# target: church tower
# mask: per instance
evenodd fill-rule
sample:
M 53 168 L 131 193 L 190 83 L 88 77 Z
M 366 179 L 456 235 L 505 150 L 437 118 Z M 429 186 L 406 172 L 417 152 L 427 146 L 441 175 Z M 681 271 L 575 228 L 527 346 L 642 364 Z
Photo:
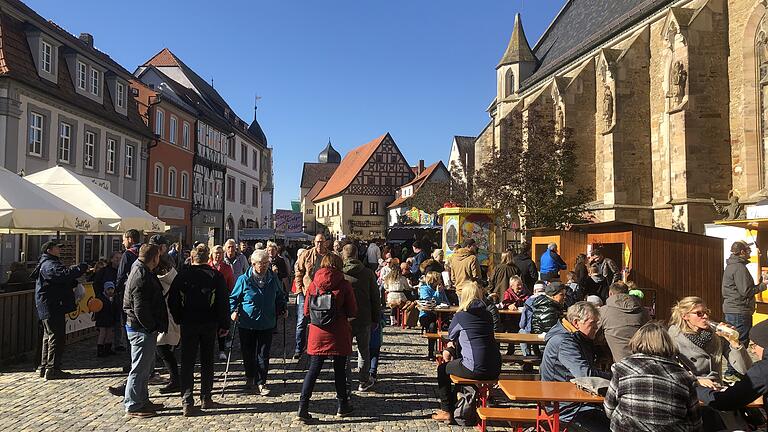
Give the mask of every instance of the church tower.
M 501 60 L 496 68 L 497 72 L 497 100 L 501 101 L 511 96 L 517 92 L 520 87 L 521 82 L 531 76 L 535 70 L 537 64 L 537 60 L 530 47 L 524 32 L 519 12 L 515 18 L 514 28 L 507 48 Z

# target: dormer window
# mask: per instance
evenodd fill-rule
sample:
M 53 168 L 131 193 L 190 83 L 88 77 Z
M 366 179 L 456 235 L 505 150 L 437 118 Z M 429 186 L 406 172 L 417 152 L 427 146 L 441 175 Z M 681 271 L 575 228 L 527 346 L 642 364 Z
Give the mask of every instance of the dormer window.
M 125 91 L 125 85 L 119 82 L 118 82 L 116 86 L 117 90 L 116 91 L 117 106 L 120 108 L 125 108 L 125 102 L 126 98 Z
M 40 56 L 41 64 L 41 68 L 44 72 L 48 73 L 52 73 L 52 59 L 53 47 L 49 43 L 45 41 L 41 41 L 40 48 L 41 46 L 41 58 Z
M 78 61 L 77 64 L 77 78 L 78 88 L 82 90 L 87 90 L 87 67 L 85 63 Z
M 97 97 L 100 93 L 100 72 L 97 70 L 92 68 L 90 72 L 90 92 Z

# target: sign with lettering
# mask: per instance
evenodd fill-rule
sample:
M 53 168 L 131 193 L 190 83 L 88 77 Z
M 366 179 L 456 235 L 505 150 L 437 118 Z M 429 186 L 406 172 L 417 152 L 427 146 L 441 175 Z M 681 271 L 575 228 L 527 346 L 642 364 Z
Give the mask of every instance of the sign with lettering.
M 277 232 L 284 233 L 297 233 L 302 232 L 302 214 L 288 210 L 276 210 L 275 215 L 275 228 Z

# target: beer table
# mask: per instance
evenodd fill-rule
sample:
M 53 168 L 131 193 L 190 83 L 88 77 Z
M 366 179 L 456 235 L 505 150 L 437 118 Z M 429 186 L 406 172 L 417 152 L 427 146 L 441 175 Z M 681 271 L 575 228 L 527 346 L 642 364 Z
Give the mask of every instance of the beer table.
M 603 403 L 603 397 L 594 395 L 580 389 L 572 382 L 556 382 L 509 380 L 499 380 L 498 385 L 509 399 L 515 401 L 536 402 L 537 410 L 536 431 L 544 430 L 541 425 L 546 423 L 551 431 L 560 431 L 559 407 L 560 403 Z M 546 407 L 552 407 L 552 412 L 548 414 Z

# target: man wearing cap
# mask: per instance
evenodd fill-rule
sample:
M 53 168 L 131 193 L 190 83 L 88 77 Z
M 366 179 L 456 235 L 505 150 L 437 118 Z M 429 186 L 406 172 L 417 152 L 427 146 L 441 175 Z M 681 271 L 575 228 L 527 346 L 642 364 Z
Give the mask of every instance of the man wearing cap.
M 459 286 L 466 281 L 474 282 L 480 279 L 480 268 L 477 257 L 477 245 L 473 239 L 468 238 L 463 241 L 463 247 L 456 250 L 449 260 L 449 264 L 451 275 L 451 280 L 454 287 L 456 287 L 456 293 L 460 294 Z
M 43 326 L 42 353 L 41 357 L 40 376 L 48 380 L 68 378 L 72 375 L 61 370 L 62 361 L 65 345 L 65 315 L 76 308 L 75 298 L 73 290 L 77 285 L 77 280 L 88 268 L 87 263 L 82 263 L 77 266 L 66 267 L 59 258 L 63 244 L 57 239 L 46 242 L 43 246 L 43 253 L 32 275 L 36 279 L 35 300 L 38 316 Z
M 723 311 L 726 322 L 734 326 L 739 332 L 739 341 L 746 347 L 749 340 L 749 333 L 752 326 L 752 315 L 755 309 L 755 295 L 767 288 L 760 276 L 757 285 L 746 267 L 750 260 L 751 250 L 750 245 L 743 241 L 735 241 L 731 247 L 731 256 L 727 259 L 722 280 Z M 723 379 L 731 380 L 737 372 L 729 364 Z

